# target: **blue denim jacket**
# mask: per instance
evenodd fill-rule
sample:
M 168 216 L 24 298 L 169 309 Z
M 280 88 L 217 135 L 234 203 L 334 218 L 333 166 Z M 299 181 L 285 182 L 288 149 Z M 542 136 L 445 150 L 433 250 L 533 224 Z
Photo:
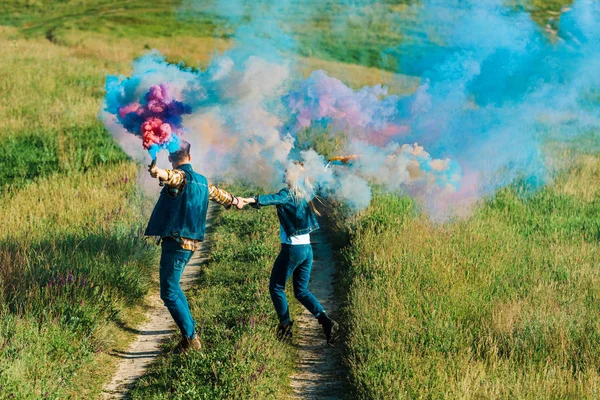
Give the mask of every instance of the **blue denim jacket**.
M 277 213 L 280 223 L 288 237 L 306 234 L 319 229 L 319 227 L 316 216 L 306 200 L 296 200 L 287 187 L 277 193 L 257 196 L 256 195 L 257 207 L 275 205 L 277 209 Z
M 180 194 L 176 196 L 171 196 L 166 185 L 162 190 L 158 201 L 153 211 L 145 232 L 146 236 L 175 237 L 181 237 L 203 241 L 205 236 L 206 224 L 206 217 L 208 208 L 209 196 L 208 182 L 205 177 L 193 171 L 191 164 L 185 164 L 177 167 L 186 173 L 186 184 Z

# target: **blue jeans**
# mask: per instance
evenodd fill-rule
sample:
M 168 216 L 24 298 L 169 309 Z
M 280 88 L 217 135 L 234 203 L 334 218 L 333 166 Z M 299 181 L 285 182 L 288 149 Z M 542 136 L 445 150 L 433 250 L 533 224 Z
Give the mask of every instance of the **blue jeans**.
M 281 326 L 290 322 L 289 308 L 285 292 L 286 281 L 293 275 L 293 282 L 294 294 L 297 300 L 310 312 L 317 318 L 324 310 L 320 303 L 308 289 L 313 258 L 312 248 L 310 244 L 304 245 L 290 245 L 282 244 L 281 250 L 275 262 L 271 273 L 269 289 L 272 301 L 276 310 Z
M 160 262 L 159 278 L 160 284 L 160 296 L 171 315 L 184 337 L 191 338 L 195 335 L 195 322 L 191 314 L 187 300 L 180 286 L 180 279 L 186 266 L 193 255 L 193 251 L 183 249 L 175 239 L 165 237 L 162 241 L 162 250 Z

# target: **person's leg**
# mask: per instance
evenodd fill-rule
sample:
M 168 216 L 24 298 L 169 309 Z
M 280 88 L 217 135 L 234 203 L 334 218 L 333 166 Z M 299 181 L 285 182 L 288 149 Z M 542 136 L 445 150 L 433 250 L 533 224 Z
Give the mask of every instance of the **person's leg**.
M 194 337 L 195 333 L 195 322 L 192 317 L 187 300 L 180 286 L 180 279 L 183 272 L 193 253 L 192 251 L 183 249 L 175 240 L 167 238 L 162 243 L 162 250 L 159 273 L 160 279 L 160 296 L 180 330 L 184 338 L 190 339 Z
M 328 344 L 333 344 L 338 336 L 339 326 L 336 321 L 330 318 L 325 311 L 320 303 L 308 288 L 311 273 L 313 257 L 312 247 L 309 245 L 304 246 L 305 260 L 294 270 L 293 277 L 294 292 L 295 296 L 308 311 L 311 312 L 322 326 Z
M 302 254 L 303 259 L 299 266 L 293 271 L 293 278 L 294 294 L 297 300 L 312 314 L 317 318 L 324 310 L 322 306 L 313 294 L 308 290 L 313 259 L 312 247 L 309 245 L 302 245 L 298 246 L 293 246 L 298 248 L 298 252 Z
M 274 264 L 271 274 L 269 288 L 270 295 L 279 319 L 280 325 L 281 327 L 290 323 L 290 319 L 289 308 L 285 292 L 286 283 L 293 271 L 295 267 L 290 246 L 282 246 L 281 250 Z

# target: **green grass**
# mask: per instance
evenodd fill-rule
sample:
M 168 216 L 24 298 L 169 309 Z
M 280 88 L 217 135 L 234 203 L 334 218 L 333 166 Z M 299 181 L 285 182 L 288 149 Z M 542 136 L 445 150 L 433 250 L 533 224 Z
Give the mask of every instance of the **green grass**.
M 4 188 L 0 187 L 0 191 L 19 188 L 34 182 L 36 178 L 58 173 L 86 172 L 99 166 L 104 166 L 126 161 L 126 157 L 116 143 L 106 135 L 105 129 L 97 125 L 89 127 L 74 127 L 69 136 L 64 135 L 53 132 L 38 133 L 34 132 L 17 136 L 12 136 L 0 143 L 0 152 L 5 155 L 3 162 L 0 166 L 0 182 L 4 182 Z
M 77 30 L 109 34 L 114 37 L 129 37 L 133 36 L 154 37 L 173 37 L 193 35 L 200 36 L 209 36 L 213 34 L 219 21 L 213 17 L 209 19 L 199 15 L 198 18 L 185 20 L 177 16 L 177 8 L 181 2 L 174 0 L 160 0 L 150 3 L 138 0 L 121 1 L 107 0 L 32 1 L 26 0 L 18 0 L 4 3 L 0 6 L 0 24 L 17 26 L 22 28 L 23 32 L 29 36 L 44 36 L 52 41 L 56 40 L 60 45 L 60 33 L 66 30 Z
M 119 2 L 108 0 L 70 0 L 58 2 L 46 0 L 20 0 L 0 5 L 0 24 L 16 26 L 28 37 L 44 37 L 57 44 L 68 45 L 69 32 L 82 32 L 100 34 L 123 39 L 142 38 L 210 37 L 230 39 L 239 25 L 253 19 L 260 32 L 267 25 L 260 22 L 264 15 L 277 15 L 283 31 L 291 36 L 296 42 L 295 51 L 302 56 L 379 68 L 392 71 L 402 71 L 396 56 L 382 57 L 384 53 L 393 54 L 398 44 L 419 40 L 426 35 L 415 23 L 411 5 L 418 4 L 419 0 L 369 1 L 350 2 L 339 0 L 331 0 L 307 3 L 293 2 L 283 7 L 270 8 L 272 1 L 257 2 L 249 1 L 241 2 L 237 17 L 229 19 L 215 10 L 216 1 L 187 1 L 161 0 L 150 3 L 138 0 Z M 572 0 L 507 0 L 506 5 L 528 11 L 537 23 L 544 27 L 552 17 L 556 19 L 562 7 L 571 5 Z M 260 33 L 272 37 L 272 32 L 267 31 Z
M 155 246 L 150 246 L 139 236 L 149 206 L 135 185 L 136 168 L 128 164 L 118 164 L 99 170 L 64 174 L 52 174 L 20 189 L 13 188 L 0 199 L 0 215 L 5 229 L 0 235 L 0 358 L 0 398 L 41 398 L 93 397 L 98 395 L 108 370 L 103 353 L 121 344 L 120 325 L 130 325 L 130 310 L 141 304 L 152 285 L 151 277 L 157 253 Z
M 140 238 L 151 205 L 136 189 L 137 167 L 116 147 L 97 118 L 106 74 L 128 74 L 131 60 L 156 47 L 172 61 L 183 60 L 193 66 L 205 66 L 213 53 L 228 48 L 235 26 L 206 12 L 189 18 L 175 9 L 180 2 L 163 0 L 157 2 L 90 0 L 21 0 L 0 2 L 0 89 L 4 95 L 1 104 L 0 217 L 4 228 L 0 236 L 0 398 L 95 398 L 114 369 L 115 361 L 106 354 L 112 349 L 123 348 L 132 337 L 125 332 L 143 319 L 145 294 L 157 288 L 153 279 L 158 249 Z M 357 398 L 417 397 L 572 398 L 592 397 L 598 388 L 598 275 L 598 205 L 600 164 L 595 156 L 586 156 L 551 187 L 525 200 L 512 189 L 503 190 L 467 221 L 434 225 L 418 214 L 410 200 L 379 194 L 370 209 L 341 228 L 341 236 L 349 239 L 341 293 L 348 293 L 345 313 L 349 329 L 347 359 Z M 277 250 L 275 214 L 266 211 L 224 212 L 219 216 L 211 260 L 190 299 L 207 351 L 187 358 L 164 356 L 134 390 L 134 398 L 278 398 L 286 394 L 287 376 L 293 367 L 294 349 L 273 341 L 275 318 L 266 290 L 268 272 Z M 311 19 L 295 18 L 290 26 L 297 34 L 302 71 L 323 68 L 354 86 L 393 81 L 401 92 L 415 86 L 415 80 L 350 63 L 396 69 L 380 58 L 381 50 L 417 34 L 394 24 L 388 10 L 405 12 L 405 5 L 386 1 L 348 22 L 337 1 L 320 2 Z M 569 0 L 532 1 L 523 5 L 541 26 Z M 312 137 L 308 132 L 301 139 L 332 155 L 339 149 L 339 138 Z
M 266 209 L 259 211 L 249 209 L 241 212 L 232 210 L 219 212 L 213 224 L 214 229 L 209 238 L 211 247 L 209 263 L 204 267 L 197 286 L 186 294 L 204 347 L 203 351 L 183 356 L 168 354 L 160 358 L 140 381 L 132 392 L 132 399 L 188 399 L 245 398 L 276 399 L 288 392 L 288 377 L 294 368 L 295 348 L 275 340 L 276 315 L 269 296 L 268 285 L 270 270 L 279 250 L 278 223 L 274 209 Z M 237 194 L 240 188 L 227 188 Z M 292 303 L 293 310 L 297 312 L 297 304 Z M 166 348 L 171 349 L 174 343 L 170 343 Z
M 518 195 L 518 187 L 505 188 L 485 203 L 467 220 L 435 225 L 420 215 L 412 201 L 380 193 L 366 212 L 338 229 L 349 241 L 343 250 L 346 302 L 345 313 L 348 329 L 346 357 L 356 398 L 594 398 L 600 385 L 600 308 L 598 304 L 600 273 L 597 268 L 600 261 L 600 204 L 597 197 L 584 198 L 581 193 L 573 193 L 569 182 L 591 177 L 600 165 L 599 157 L 591 157 L 562 175 L 558 182 L 527 198 Z
M 124 349 L 131 337 L 126 328 L 141 322 L 144 298 L 154 284 L 152 279 L 158 250 L 141 238 L 141 231 L 151 206 L 136 186 L 137 168 L 115 144 L 96 117 L 102 96 L 105 72 L 125 68 L 129 62 L 111 55 L 109 42 L 103 47 L 73 43 L 69 46 L 53 43 L 42 37 L 28 39 L 16 28 L 0 27 L 0 42 L 5 52 L 0 64 L 3 74 L 0 86 L 6 95 L 0 109 L 3 126 L 0 149 L 4 155 L 0 164 L 0 216 L 4 227 L 0 239 L 0 398 L 95 398 L 113 371 L 115 360 L 107 354 L 113 349 Z M 131 45 L 131 52 L 143 52 L 144 46 L 140 43 Z

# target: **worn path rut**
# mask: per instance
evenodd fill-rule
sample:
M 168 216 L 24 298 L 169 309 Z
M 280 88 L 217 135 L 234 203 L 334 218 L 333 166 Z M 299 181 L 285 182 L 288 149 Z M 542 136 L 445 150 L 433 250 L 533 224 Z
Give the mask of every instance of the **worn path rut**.
M 308 311 L 304 310 L 295 320 L 295 333 L 299 354 L 298 369 L 291 377 L 292 399 L 343 399 L 345 376 L 340 345 L 330 346 L 326 344 L 322 329 L 316 320 Z M 169 313 L 162 303 L 157 292 L 150 300 L 151 305 L 147 322 L 137 329 L 138 336 L 125 352 L 113 352 L 113 356 L 121 358 L 118 368 L 110 383 L 105 386 L 103 392 L 105 399 L 126 399 L 131 386 L 145 373 L 148 366 L 162 353 L 161 344 L 171 335 L 175 333 L 175 327 Z M 329 314 L 335 316 L 338 308 L 334 295 L 333 282 L 335 266 L 331 247 L 323 233 L 318 232 L 312 235 L 314 258 L 310 288 Z M 209 249 L 206 240 L 187 266 L 181 281 L 185 291 L 193 284 L 207 258 Z
M 305 309 L 302 314 L 296 318 L 294 331 L 299 349 L 299 358 L 298 369 L 291 377 L 291 385 L 294 399 L 344 399 L 344 379 L 345 375 L 342 360 L 341 347 L 339 343 L 335 346 L 330 346 L 326 344 L 321 326 L 317 320 Z M 326 238 L 325 234 L 318 231 L 311 235 L 313 246 L 314 259 L 309 287 L 328 313 L 335 317 L 338 305 L 334 296 L 333 282 L 335 270 L 335 266 L 331 247 Z
M 104 399 L 124 399 L 128 397 L 128 393 L 134 383 L 143 376 L 150 364 L 162 353 L 160 345 L 176 332 L 176 328 L 168 311 L 160 299 L 159 294 L 157 293 L 149 299 L 150 309 L 147 314 L 147 322 L 137 329 L 137 337 L 127 350 L 122 352 L 114 351 L 112 355 L 121 359 L 117 370 L 110 383 L 105 386 L 103 390 Z M 181 279 L 181 284 L 184 291 L 190 288 L 196 280 L 204 263 L 207 259 L 209 247 L 207 238 L 201 245 L 186 268 Z M 207 223 L 207 232 L 210 237 L 210 227 L 214 214 L 212 206 L 209 210 L 209 219 Z

